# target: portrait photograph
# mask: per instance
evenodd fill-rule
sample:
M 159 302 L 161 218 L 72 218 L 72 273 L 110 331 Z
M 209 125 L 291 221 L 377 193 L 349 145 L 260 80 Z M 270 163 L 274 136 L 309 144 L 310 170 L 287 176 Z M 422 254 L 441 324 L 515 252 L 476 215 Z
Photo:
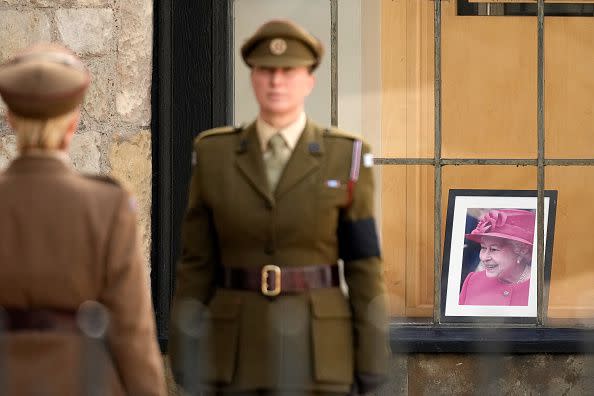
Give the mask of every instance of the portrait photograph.
M 538 311 L 537 302 L 538 275 L 537 260 L 537 192 L 530 190 L 450 190 L 448 204 L 442 273 L 442 322 L 478 322 L 499 321 L 515 323 L 531 323 L 536 321 Z M 556 191 L 546 191 L 544 197 L 545 283 L 550 279 L 556 201 L 557 197 Z

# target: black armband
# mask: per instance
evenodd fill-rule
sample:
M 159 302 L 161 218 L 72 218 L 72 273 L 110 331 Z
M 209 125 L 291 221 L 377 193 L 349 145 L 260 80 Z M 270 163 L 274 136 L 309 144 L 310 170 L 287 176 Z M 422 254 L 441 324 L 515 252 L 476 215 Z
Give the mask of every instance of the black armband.
M 374 218 L 367 218 L 355 221 L 345 220 L 341 220 L 338 227 L 337 233 L 338 237 L 339 253 L 340 258 L 346 261 L 369 258 L 370 257 L 380 257 L 380 251 L 379 244 Z

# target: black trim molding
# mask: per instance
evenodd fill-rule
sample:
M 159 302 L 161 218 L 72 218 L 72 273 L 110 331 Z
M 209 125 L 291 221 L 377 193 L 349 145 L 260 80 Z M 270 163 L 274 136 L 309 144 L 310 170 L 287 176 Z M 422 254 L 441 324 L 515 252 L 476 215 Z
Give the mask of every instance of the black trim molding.
M 158 334 L 161 345 L 165 347 L 168 337 L 168 324 L 170 305 L 174 290 L 175 264 L 181 255 L 180 230 L 186 204 L 188 186 L 191 170 L 191 154 L 192 140 L 201 131 L 230 123 L 232 119 L 232 31 L 232 0 L 154 0 L 153 113 L 153 161 L 152 264 L 151 279 Z
M 528 328 L 510 327 L 506 328 L 496 327 L 484 327 L 478 328 L 456 327 L 420 326 L 408 326 L 392 325 L 390 331 L 390 341 L 392 353 L 500 353 L 594 353 L 594 332 L 588 329 L 570 328 L 550 328 L 536 327 Z

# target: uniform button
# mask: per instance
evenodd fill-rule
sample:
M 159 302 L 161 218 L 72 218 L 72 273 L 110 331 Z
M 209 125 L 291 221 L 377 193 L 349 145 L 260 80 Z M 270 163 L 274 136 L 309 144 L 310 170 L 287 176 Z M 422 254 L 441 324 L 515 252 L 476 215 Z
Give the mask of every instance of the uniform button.
M 273 204 L 269 201 L 266 201 L 265 205 L 266 209 L 270 209 L 269 210 L 273 208 Z
M 264 251 L 265 251 L 266 254 L 271 255 L 275 252 L 275 249 L 272 243 L 270 241 L 265 247 Z
M 509 296 L 510 292 L 508 290 L 504 290 L 506 291 L 503 291 L 503 295 L 505 296 Z

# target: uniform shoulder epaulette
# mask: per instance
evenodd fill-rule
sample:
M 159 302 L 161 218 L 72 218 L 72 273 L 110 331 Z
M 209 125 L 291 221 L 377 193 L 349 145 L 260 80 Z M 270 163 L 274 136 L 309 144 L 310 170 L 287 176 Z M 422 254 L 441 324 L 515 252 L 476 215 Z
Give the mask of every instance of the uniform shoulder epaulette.
M 199 141 L 209 137 L 215 136 L 219 136 L 232 133 L 235 133 L 241 130 L 241 127 L 227 126 L 223 126 L 225 127 L 220 127 L 207 130 L 206 130 L 201 133 L 196 137 L 194 142 L 196 143 Z
M 348 139 L 353 140 L 363 140 L 362 137 L 354 133 L 347 132 L 335 127 L 330 127 L 325 130 L 325 134 L 328 136 L 335 137 L 339 137 Z
M 103 175 L 87 174 L 83 174 L 82 176 L 88 179 L 94 180 L 96 181 L 105 183 L 117 186 L 122 188 L 122 185 L 115 179 L 111 177 Z

